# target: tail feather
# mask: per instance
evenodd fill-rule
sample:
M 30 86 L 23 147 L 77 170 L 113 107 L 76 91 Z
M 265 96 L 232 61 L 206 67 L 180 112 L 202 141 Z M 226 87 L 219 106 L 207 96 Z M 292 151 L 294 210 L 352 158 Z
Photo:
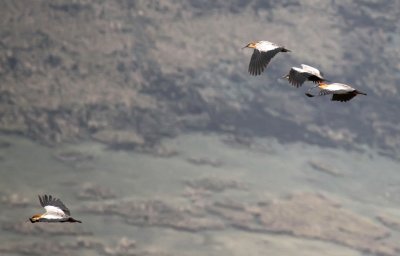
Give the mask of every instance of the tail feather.
M 68 222 L 73 222 L 82 223 L 82 221 L 74 219 L 75 218 L 70 217 L 68 220 Z
M 358 94 L 364 95 L 368 95 L 367 94 L 358 90 L 354 91 Z
M 281 52 L 290 52 L 292 51 L 284 47 L 282 47 Z

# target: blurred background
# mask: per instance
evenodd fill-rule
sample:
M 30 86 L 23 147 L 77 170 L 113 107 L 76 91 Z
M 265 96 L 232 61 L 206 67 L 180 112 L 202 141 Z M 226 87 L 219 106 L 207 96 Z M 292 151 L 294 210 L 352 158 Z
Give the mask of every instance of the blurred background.
M 400 104 L 398 97 L 400 74 L 400 2 L 395 0 L 302 0 L 235 0 L 229 1 L 137 0 L 5 1 L 0 2 L 0 255 L 219 255 L 352 256 L 369 255 L 400 256 L 400 157 Z M 297 89 L 281 78 L 293 67 L 304 63 L 319 68 L 330 81 L 346 83 L 368 94 L 344 103 L 330 101 L 330 97 L 307 98 L 304 94 L 309 84 Z M 70 209 L 74 218 L 82 220 L 83 224 L 32 224 L 26 221 L 31 215 L 43 212 L 36 195 L 45 193 L 60 198 Z M 252 50 L 242 49 L 249 41 L 266 40 L 285 46 L 293 52 L 277 54 L 261 77 L 251 77 L 247 71 Z

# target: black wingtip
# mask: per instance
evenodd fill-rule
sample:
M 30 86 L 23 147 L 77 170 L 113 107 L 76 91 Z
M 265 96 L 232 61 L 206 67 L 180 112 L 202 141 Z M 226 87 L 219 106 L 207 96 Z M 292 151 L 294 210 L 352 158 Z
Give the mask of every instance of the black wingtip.
M 306 96 L 309 97 L 314 97 L 316 96 L 309 93 L 305 93 Z
M 254 70 L 250 70 L 248 71 L 250 75 L 254 76 L 258 76 L 261 75 L 262 72 L 260 71 Z
M 43 197 L 40 195 L 38 195 L 38 198 L 41 206 L 43 207 L 44 203 L 43 201 Z

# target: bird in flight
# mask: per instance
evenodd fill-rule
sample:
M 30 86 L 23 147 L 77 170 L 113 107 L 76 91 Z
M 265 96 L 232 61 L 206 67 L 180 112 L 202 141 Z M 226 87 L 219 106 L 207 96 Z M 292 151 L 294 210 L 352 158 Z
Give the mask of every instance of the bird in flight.
M 338 83 L 333 83 L 319 82 L 317 86 L 320 90 L 318 94 L 314 95 L 309 92 L 305 93 L 309 97 L 321 96 L 326 95 L 332 95 L 331 101 L 335 101 L 346 102 L 350 100 L 359 94 L 362 95 L 367 95 L 367 94 L 356 89 L 346 84 Z
M 46 195 L 42 196 L 38 195 L 41 206 L 47 211 L 45 212 L 46 213 L 33 215 L 29 220 L 33 223 L 38 222 L 76 222 L 81 223 L 81 221 L 75 219 L 70 216 L 70 212 L 68 208 L 64 205 L 60 199 L 50 196 L 52 195 Z
M 252 75 L 256 76 L 261 74 L 265 69 L 271 60 L 277 53 L 282 52 L 291 52 L 284 47 L 268 41 L 258 41 L 256 42 L 251 42 L 242 48 L 250 48 L 254 49 L 249 65 L 248 72 Z
M 282 78 L 284 78 L 288 79 L 289 83 L 298 88 L 298 87 L 302 86 L 303 83 L 307 81 L 311 81 L 315 83 L 323 82 L 326 81 L 322 73 L 322 72 L 315 68 L 308 65 L 302 64 L 301 63 L 301 68 L 296 67 L 292 67 L 287 75 Z

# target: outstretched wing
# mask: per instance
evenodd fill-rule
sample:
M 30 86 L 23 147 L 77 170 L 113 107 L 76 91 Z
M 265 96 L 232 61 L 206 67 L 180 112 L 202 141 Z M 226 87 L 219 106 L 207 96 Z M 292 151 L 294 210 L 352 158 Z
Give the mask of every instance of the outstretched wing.
M 333 94 L 336 92 L 334 91 L 325 89 L 321 89 L 318 94 L 319 96 L 330 95 L 328 94 Z
M 305 64 L 301 64 L 302 68 L 302 70 L 308 74 L 308 80 L 309 80 L 315 83 L 321 82 L 325 81 L 325 79 L 322 73 L 322 72 L 315 68 L 311 66 Z
M 70 215 L 70 212 L 68 208 L 64 205 L 60 199 L 52 197 L 51 195 L 46 195 L 42 196 L 39 196 L 39 199 L 41 206 L 45 208 L 47 214 L 58 215 Z
M 317 69 L 311 66 L 305 64 L 301 64 L 302 69 L 312 75 L 315 75 L 320 77 L 323 78 L 322 72 L 321 72 Z
M 356 96 L 356 93 L 350 93 L 346 94 L 333 94 L 331 100 L 334 101 L 346 102 L 350 100 Z
M 303 73 L 303 72 L 295 67 L 292 67 L 288 75 L 288 79 L 289 83 L 296 87 L 299 87 L 307 80 L 308 74 Z
M 314 82 L 314 83 L 318 83 L 326 81 L 325 79 L 314 75 L 312 75 L 308 77 L 308 80 Z
M 248 70 L 250 74 L 256 76 L 261 74 L 265 69 L 271 60 L 275 55 L 281 51 L 281 48 L 275 48 L 275 49 L 267 51 L 266 52 L 255 49 L 253 53 L 249 64 L 249 68 Z

